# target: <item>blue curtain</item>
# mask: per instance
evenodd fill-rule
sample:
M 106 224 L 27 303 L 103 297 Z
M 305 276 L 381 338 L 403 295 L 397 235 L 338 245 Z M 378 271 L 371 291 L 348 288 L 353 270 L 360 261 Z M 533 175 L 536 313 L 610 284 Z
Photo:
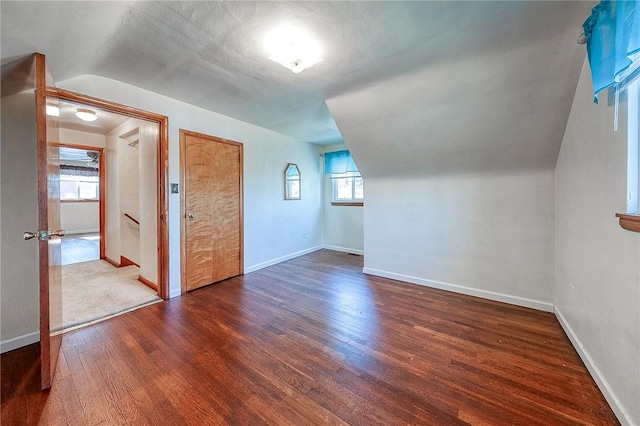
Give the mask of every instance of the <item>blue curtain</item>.
M 338 151 L 325 153 L 325 174 L 342 174 L 350 172 L 358 173 L 357 167 L 353 159 L 348 150 Z
M 629 72 L 638 71 L 638 53 L 640 53 L 640 4 L 635 0 L 612 1 L 602 0 L 600 4 L 593 8 L 591 16 L 583 23 L 583 28 L 587 41 L 587 51 L 592 74 L 594 91 L 594 102 L 598 102 L 598 93 L 604 89 L 624 83 L 623 79 L 629 80 L 634 77 Z

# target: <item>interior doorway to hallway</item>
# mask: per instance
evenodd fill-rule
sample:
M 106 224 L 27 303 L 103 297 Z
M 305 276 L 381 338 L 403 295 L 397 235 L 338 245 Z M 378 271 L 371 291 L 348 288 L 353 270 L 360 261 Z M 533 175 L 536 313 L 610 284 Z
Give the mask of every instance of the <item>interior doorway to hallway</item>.
M 70 330 L 159 300 L 168 296 L 163 245 L 165 236 L 166 202 L 162 188 L 165 183 L 164 156 L 166 145 L 166 117 L 138 111 L 134 115 L 129 108 L 66 91 L 50 89 L 47 95 L 58 100 L 60 122 L 61 214 L 67 233 L 62 242 L 63 270 L 63 330 Z M 77 112 L 85 112 L 92 121 L 83 121 Z

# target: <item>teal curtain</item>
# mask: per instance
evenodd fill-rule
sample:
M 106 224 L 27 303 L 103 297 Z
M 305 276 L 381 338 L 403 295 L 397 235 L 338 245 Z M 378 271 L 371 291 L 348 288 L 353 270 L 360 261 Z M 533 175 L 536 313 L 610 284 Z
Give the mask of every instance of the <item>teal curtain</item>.
M 587 51 L 592 74 L 594 93 L 594 103 L 598 101 L 598 92 L 610 87 L 616 87 L 620 88 L 637 76 L 640 66 L 640 4 L 635 0 L 612 1 L 602 0 L 597 6 L 592 9 L 592 15 L 582 24 L 587 43 Z
M 329 152 L 325 153 L 325 174 L 343 174 L 351 172 L 352 173 L 358 173 L 357 167 L 349 151 L 347 150 L 343 150 L 341 151 Z

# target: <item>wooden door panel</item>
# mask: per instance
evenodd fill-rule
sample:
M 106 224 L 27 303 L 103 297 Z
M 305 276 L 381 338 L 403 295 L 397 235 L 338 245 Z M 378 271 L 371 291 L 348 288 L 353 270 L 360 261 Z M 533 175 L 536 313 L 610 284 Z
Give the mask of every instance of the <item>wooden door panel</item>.
M 53 86 L 53 79 L 48 72 L 44 55 L 36 54 L 36 112 L 38 163 L 38 212 L 39 220 L 38 229 L 43 230 L 56 231 L 60 229 L 59 169 L 59 122 L 57 117 L 46 115 L 46 105 L 48 101 L 46 96 L 47 86 Z M 62 281 L 61 258 L 61 241 L 59 236 L 39 241 L 40 273 L 40 335 L 41 357 L 41 383 L 43 389 L 51 387 L 61 345 L 62 317 Z
M 214 153 L 214 160 L 212 170 L 213 177 L 212 194 L 213 202 L 212 207 L 213 215 L 211 225 L 216 239 L 212 247 L 213 271 L 212 276 L 213 282 L 221 280 L 239 274 L 239 228 L 238 224 L 239 212 L 239 195 L 238 178 L 240 170 L 239 165 L 239 152 L 238 147 L 226 144 L 217 143 L 212 146 Z
M 194 218 L 187 218 L 187 229 L 186 240 L 188 256 L 186 260 L 187 288 L 192 289 L 210 283 L 213 268 L 212 264 L 213 260 L 211 256 L 212 234 L 209 227 L 212 220 L 212 214 L 208 207 L 213 203 L 211 190 L 212 179 L 209 172 L 212 156 L 206 141 L 198 138 L 187 138 L 186 157 L 188 167 L 185 184 L 186 210 Z
M 184 196 L 183 201 L 183 290 L 190 290 L 237 275 L 242 274 L 242 144 L 181 130 L 181 140 Z

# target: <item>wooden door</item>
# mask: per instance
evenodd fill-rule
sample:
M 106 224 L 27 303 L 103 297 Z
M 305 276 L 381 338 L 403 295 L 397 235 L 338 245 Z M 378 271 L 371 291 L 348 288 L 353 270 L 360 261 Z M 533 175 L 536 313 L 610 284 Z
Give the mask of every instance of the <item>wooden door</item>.
M 32 329 L 38 326 L 38 319 L 33 317 L 32 312 L 37 311 L 39 298 L 39 328 L 41 383 L 42 388 L 50 388 L 55 371 L 61 340 L 62 306 L 60 238 L 50 236 L 50 231 L 57 231 L 60 224 L 59 211 L 59 181 L 58 148 L 53 142 L 58 142 L 58 122 L 56 117 L 46 115 L 46 95 L 47 83 L 52 84 L 47 75 L 44 55 L 36 54 L 2 65 L 2 229 L 3 241 L 1 257 L 2 265 L 3 331 L 10 327 L 10 333 L 32 336 Z M 26 241 L 25 231 L 35 237 Z
M 188 291 L 244 273 L 243 272 L 243 147 L 241 143 L 192 132 L 181 130 L 182 201 L 182 291 Z
M 47 69 L 44 55 L 36 54 L 36 87 L 37 109 L 36 113 L 38 154 L 38 202 L 39 230 L 49 230 L 49 237 L 38 241 L 39 246 L 40 280 L 40 335 L 41 357 L 41 383 L 43 389 L 51 387 L 55 371 L 62 338 L 62 293 L 61 236 L 65 232 L 60 229 L 60 207 L 59 184 L 60 177 L 59 158 L 59 122 L 57 116 L 45 114 L 47 103 L 57 106 L 57 100 L 48 98 L 46 94 L 47 86 L 53 87 L 53 80 Z

